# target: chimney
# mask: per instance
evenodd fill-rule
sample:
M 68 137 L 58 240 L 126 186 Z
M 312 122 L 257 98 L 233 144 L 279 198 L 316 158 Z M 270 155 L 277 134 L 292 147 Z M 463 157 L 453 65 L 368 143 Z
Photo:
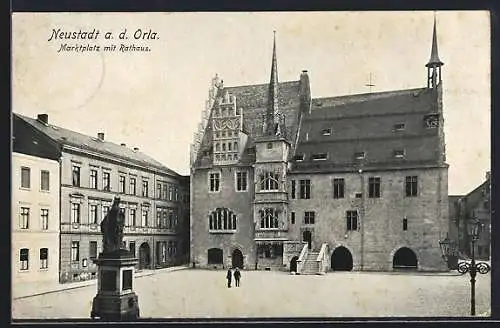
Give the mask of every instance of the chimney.
M 299 92 L 301 111 L 304 113 L 310 113 L 311 105 L 311 99 L 310 84 L 309 80 L 308 71 L 306 70 L 302 70 L 302 72 L 300 76 L 300 83 Z
M 139 152 L 139 148 L 138 147 L 134 147 L 133 150 L 137 152 L 138 150 Z
M 48 114 L 38 114 L 37 116 L 37 120 L 42 123 L 46 125 L 48 125 Z
M 100 132 L 98 134 L 98 138 L 100 141 L 104 141 L 104 133 Z
M 125 143 L 121 143 L 121 146 L 125 147 L 127 145 Z

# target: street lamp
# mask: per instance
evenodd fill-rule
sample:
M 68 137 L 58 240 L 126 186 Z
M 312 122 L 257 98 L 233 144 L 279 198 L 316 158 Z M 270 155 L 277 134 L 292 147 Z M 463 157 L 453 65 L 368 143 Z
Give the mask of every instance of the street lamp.
M 479 237 L 481 231 L 482 225 L 480 221 L 476 219 L 468 220 L 468 233 L 471 238 L 471 262 L 460 262 L 458 265 L 457 271 L 462 274 L 469 272 L 471 279 L 470 278 L 471 286 L 471 315 L 475 317 L 475 288 L 476 276 L 478 272 L 481 274 L 485 274 L 490 271 L 490 267 L 487 263 L 481 262 L 476 263 L 475 258 L 475 244 Z M 453 243 L 447 238 L 439 242 L 443 258 L 448 258 L 453 255 Z

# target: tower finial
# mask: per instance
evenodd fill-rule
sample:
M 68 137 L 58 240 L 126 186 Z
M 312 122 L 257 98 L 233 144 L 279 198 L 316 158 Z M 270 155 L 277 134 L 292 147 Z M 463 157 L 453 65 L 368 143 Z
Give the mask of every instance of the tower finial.
M 425 65 L 428 69 L 428 87 L 434 87 L 441 82 L 441 67 L 445 64 L 439 59 L 438 50 L 436 22 L 436 14 L 434 11 L 433 37 L 432 38 L 431 53 L 430 58 L 427 64 Z
M 272 63 L 270 80 L 269 89 L 269 98 L 267 112 L 267 134 L 274 134 L 276 125 L 275 123 L 277 118 L 276 114 L 278 110 L 278 76 L 277 67 L 276 44 L 276 32 L 274 29 L 273 34 L 273 46 Z

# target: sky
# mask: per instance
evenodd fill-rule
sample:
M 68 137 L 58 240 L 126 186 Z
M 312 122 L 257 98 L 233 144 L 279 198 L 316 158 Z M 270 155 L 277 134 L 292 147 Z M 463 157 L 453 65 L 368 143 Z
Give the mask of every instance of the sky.
M 161 13 L 14 13 L 12 19 L 12 112 L 32 117 L 43 112 L 49 115 L 49 123 L 92 136 L 104 131 L 106 140 L 135 147 L 181 174 L 189 175 L 189 149 L 200 122 L 211 80 L 217 72 L 227 86 L 269 83 L 273 36 L 276 30 L 278 73 L 280 82 L 298 80 L 302 70 L 308 70 L 313 98 L 426 87 L 426 65 L 430 55 L 433 20 L 436 15 L 440 59 L 443 63 L 443 96 L 447 161 L 449 165 L 449 195 L 466 194 L 484 181 L 486 171 L 490 171 L 490 17 L 487 11 L 377 12 Z M 90 40 L 51 39 L 53 32 L 59 30 L 63 32 L 100 31 L 98 38 Z M 101 51 L 59 51 L 61 44 L 99 46 Z M 148 47 L 151 51 L 123 52 L 119 50 L 121 44 Z M 117 50 L 104 52 L 103 46 L 117 44 Z M 129 38 L 121 41 L 117 36 L 126 29 Z M 111 32 L 114 39 L 105 39 L 105 32 Z

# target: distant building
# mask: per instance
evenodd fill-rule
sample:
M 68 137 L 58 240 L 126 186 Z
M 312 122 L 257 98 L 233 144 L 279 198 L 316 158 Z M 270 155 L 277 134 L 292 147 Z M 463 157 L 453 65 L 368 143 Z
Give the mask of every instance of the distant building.
M 237 266 L 249 269 L 282 270 L 316 273 L 327 268 L 333 270 L 391 270 L 395 269 L 446 270 L 446 264 L 441 255 L 439 241 L 448 231 L 448 166 L 445 162 L 445 145 L 443 125 L 441 62 L 438 56 L 436 30 L 434 25 L 431 56 L 427 65 L 427 84 L 424 88 L 322 98 L 314 98 L 311 94 L 308 72 L 304 70 L 297 81 L 278 82 L 276 46 L 274 42 L 270 79 L 266 84 L 226 87 L 218 77 L 213 80 L 203 117 L 192 147 L 191 161 L 191 259 L 198 267 L 222 267 Z
M 466 195 L 460 196 L 449 196 L 450 210 L 450 238 L 457 244 L 459 253 L 463 257 L 470 257 L 472 252 L 470 240 L 467 229 L 467 222 L 472 219 L 476 219 L 480 221 L 482 225 L 482 229 L 478 240 L 475 245 L 475 254 L 476 258 L 484 260 L 489 260 L 491 256 L 491 177 L 490 172 L 487 172 L 484 182 Z
M 11 182 L 12 192 L 11 212 L 12 242 L 11 247 L 12 261 L 11 265 L 13 285 L 32 282 L 47 283 L 57 283 L 59 275 L 59 194 L 60 190 L 59 177 L 59 149 L 42 137 L 27 133 L 23 128 L 18 126 L 18 118 L 14 117 L 14 124 L 16 128 L 13 137 L 13 144 Z
M 60 150 L 60 233 L 60 282 L 94 278 L 98 269 L 92 261 L 102 249 L 102 236 L 100 230 L 100 223 L 110 208 L 114 196 L 119 195 L 121 199 L 121 208 L 126 218 L 124 237 L 125 244 L 139 259 L 138 269 L 155 269 L 187 262 L 189 254 L 189 241 L 186 237 L 189 223 L 189 191 L 188 178 L 181 176 L 143 153 L 137 148 L 132 148 L 106 141 L 103 133 L 98 133 L 96 137 L 91 137 L 50 124 L 47 115 L 41 114 L 35 119 L 15 114 L 16 119 L 31 127 L 31 133 L 45 137 Z

